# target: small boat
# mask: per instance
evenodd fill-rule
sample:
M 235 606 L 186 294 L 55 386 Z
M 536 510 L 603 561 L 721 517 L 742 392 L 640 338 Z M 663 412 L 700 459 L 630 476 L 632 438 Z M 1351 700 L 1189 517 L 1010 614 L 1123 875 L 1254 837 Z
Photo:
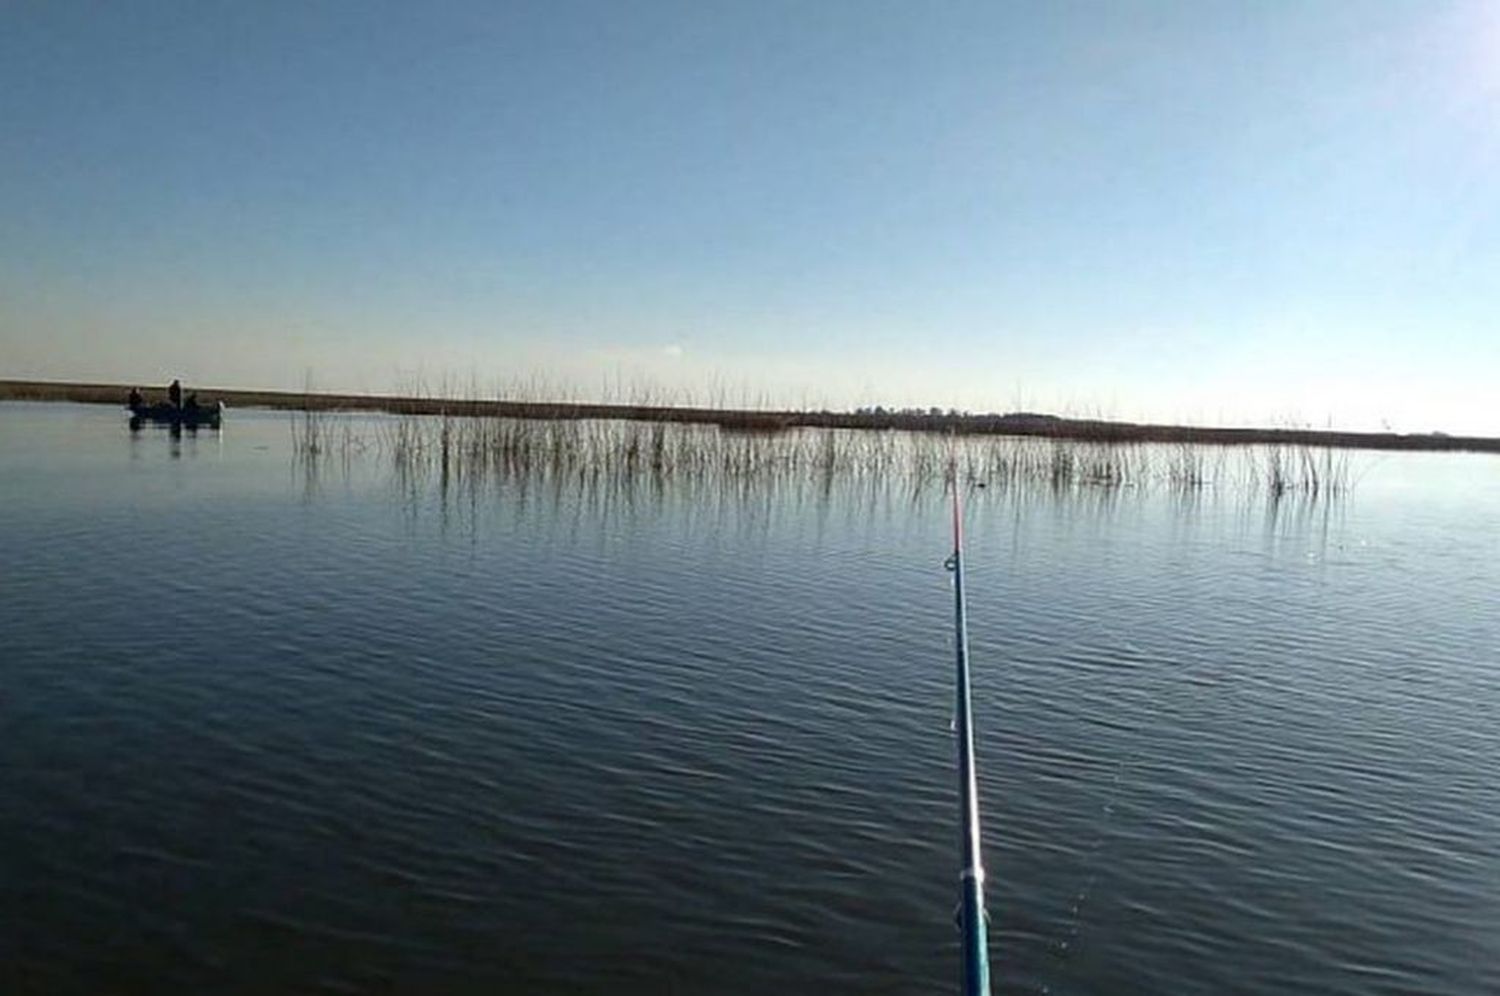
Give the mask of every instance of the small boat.
M 137 428 L 148 422 L 191 428 L 205 427 L 213 429 L 220 429 L 224 406 L 221 401 L 210 405 L 197 405 L 177 407 L 165 402 L 129 406 L 131 428 Z

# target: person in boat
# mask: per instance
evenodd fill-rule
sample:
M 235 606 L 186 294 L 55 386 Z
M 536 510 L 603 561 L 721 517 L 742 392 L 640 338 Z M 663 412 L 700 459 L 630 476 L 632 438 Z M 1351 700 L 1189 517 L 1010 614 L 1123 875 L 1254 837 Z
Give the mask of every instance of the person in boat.
M 142 393 L 138 388 L 132 387 L 128 396 L 128 408 L 133 412 L 139 410 L 143 405 L 144 401 Z
M 182 407 L 182 390 L 180 380 L 174 379 L 168 389 L 168 399 L 173 408 L 180 410 Z

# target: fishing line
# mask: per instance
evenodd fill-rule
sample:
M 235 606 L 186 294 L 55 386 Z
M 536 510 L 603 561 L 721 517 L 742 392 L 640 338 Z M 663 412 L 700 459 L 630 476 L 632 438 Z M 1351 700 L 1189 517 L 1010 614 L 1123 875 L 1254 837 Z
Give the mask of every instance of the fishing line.
M 1107 797 L 1100 808 L 1101 815 L 1096 824 L 1096 832 L 1082 859 L 1088 873 L 1085 882 L 1073 899 L 1067 919 L 1062 928 L 1061 937 L 1049 942 L 1048 948 L 1056 958 L 1065 960 L 1070 958 L 1080 939 L 1084 925 L 1086 908 L 1101 875 L 1100 869 L 1106 842 L 1110 837 L 1114 814 L 1128 764 L 1122 759 L 1116 762 L 1111 778 Z

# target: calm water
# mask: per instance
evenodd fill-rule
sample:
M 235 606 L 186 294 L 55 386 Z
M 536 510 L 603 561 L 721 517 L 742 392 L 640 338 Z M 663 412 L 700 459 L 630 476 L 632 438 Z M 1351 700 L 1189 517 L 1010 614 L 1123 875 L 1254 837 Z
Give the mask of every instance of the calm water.
M 378 456 L 299 467 L 285 416 L 236 411 L 222 436 L 128 435 L 119 412 L 74 406 L 0 405 L 0 989 L 6 992 L 218 991 L 667 993 L 952 992 L 957 982 L 955 801 L 951 766 L 948 536 L 939 494 L 883 499 L 852 487 L 823 495 L 641 488 L 628 493 L 497 485 L 457 496 L 395 477 Z M 970 511 L 971 623 L 996 989 L 1015 993 L 1489 993 L 1500 991 L 1500 565 L 1500 461 L 1485 457 L 1365 456 L 1352 498 L 1320 507 L 1234 496 L 974 494 Z

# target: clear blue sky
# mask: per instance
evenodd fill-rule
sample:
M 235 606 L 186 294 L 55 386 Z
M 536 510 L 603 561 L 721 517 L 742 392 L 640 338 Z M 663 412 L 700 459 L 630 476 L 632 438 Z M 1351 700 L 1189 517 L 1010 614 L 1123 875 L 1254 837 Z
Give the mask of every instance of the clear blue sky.
M 547 389 L 594 395 L 619 382 L 716 397 L 839 406 L 874 403 L 1034 409 L 1229 423 L 1280 421 L 1500 433 L 1500 3 L 943 3 L 817 2 L 107 3 L 13 0 L 0 6 L 0 375 L 300 388 L 388 390 L 419 378 L 481 387 L 534 378 Z

